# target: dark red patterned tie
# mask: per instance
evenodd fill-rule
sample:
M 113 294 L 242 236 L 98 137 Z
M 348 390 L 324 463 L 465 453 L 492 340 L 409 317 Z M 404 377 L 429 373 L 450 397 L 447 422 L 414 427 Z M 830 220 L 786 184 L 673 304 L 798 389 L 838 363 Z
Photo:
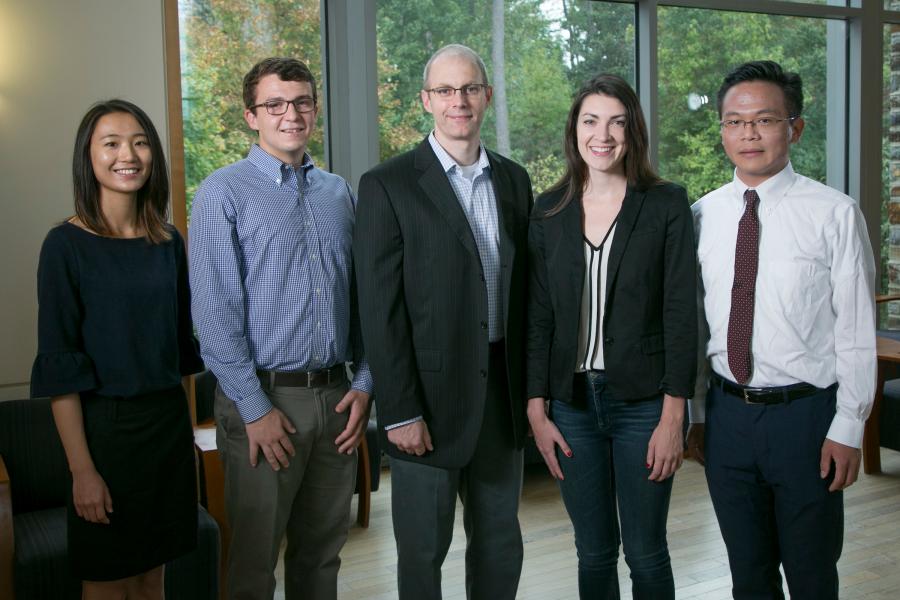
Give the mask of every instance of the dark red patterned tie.
M 739 222 L 735 252 L 734 277 L 731 295 L 731 305 L 727 338 L 728 364 L 738 383 L 745 384 L 750 380 L 752 371 L 751 344 L 755 298 L 755 287 L 758 267 L 759 225 L 757 210 L 759 198 L 755 190 L 749 189 L 744 193 L 745 211 Z

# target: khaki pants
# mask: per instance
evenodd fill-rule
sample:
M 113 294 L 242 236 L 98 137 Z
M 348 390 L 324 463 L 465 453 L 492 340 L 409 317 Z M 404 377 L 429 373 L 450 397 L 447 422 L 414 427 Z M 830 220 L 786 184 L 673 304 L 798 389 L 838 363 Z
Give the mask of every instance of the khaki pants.
M 227 570 L 227 597 L 232 600 L 270 600 L 276 586 L 274 572 L 282 539 L 287 538 L 285 557 L 285 596 L 287 600 L 335 600 L 341 549 L 347 538 L 350 505 L 355 483 L 357 454 L 339 454 L 334 441 L 346 425 L 349 412 L 335 413 L 334 409 L 348 389 L 346 381 L 321 388 L 274 387 L 267 392 L 272 404 L 284 413 L 298 431 L 289 437 L 297 452 L 288 466 L 275 473 L 260 451 L 256 468 L 250 467 L 248 441 L 244 424 L 231 400 L 217 386 L 215 402 L 218 446 L 224 467 L 225 501 L 231 533 Z

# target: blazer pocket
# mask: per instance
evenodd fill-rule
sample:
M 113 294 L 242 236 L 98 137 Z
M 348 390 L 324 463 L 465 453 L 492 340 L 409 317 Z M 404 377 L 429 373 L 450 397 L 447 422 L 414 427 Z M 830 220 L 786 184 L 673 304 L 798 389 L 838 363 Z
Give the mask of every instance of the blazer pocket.
M 641 349 L 644 354 L 654 354 L 662 352 L 664 348 L 663 334 L 652 334 L 641 337 Z
M 434 350 L 421 349 L 416 351 L 417 366 L 420 371 L 427 371 L 436 372 L 441 370 L 442 366 L 442 356 L 440 351 Z

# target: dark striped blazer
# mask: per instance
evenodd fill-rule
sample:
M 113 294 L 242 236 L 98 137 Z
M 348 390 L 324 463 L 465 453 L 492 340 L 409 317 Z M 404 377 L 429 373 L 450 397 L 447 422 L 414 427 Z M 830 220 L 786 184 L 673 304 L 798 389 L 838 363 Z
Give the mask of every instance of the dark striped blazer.
M 478 250 L 466 217 L 441 165 L 426 139 L 415 149 L 378 165 L 361 177 L 354 238 L 354 254 L 364 345 L 374 379 L 376 404 L 383 445 L 390 456 L 445 468 L 458 468 L 470 461 L 480 431 L 486 393 L 489 347 L 487 331 L 488 307 Z M 527 269 L 527 225 L 532 203 L 531 181 L 521 166 L 488 150 L 493 185 L 498 206 L 504 325 L 509 397 L 516 443 L 521 448 L 527 430 L 524 412 L 525 308 Z M 435 449 L 419 458 L 402 453 L 385 440 L 384 425 L 402 422 L 420 415 L 425 417 Z

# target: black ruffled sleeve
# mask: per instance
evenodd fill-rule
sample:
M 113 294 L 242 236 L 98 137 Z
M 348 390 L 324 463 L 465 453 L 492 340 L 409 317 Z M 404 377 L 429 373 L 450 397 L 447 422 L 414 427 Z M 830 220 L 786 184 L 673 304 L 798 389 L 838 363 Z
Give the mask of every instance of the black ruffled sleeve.
M 187 259 L 183 240 L 178 231 L 173 229 L 172 233 L 175 245 L 175 255 L 177 267 L 177 293 L 178 311 L 177 318 L 179 357 L 179 369 L 182 376 L 193 374 L 203 371 L 205 367 L 200 355 L 198 341 L 194 335 L 191 314 L 191 301 Z
M 83 310 L 79 295 L 79 273 L 77 257 L 62 229 L 58 227 L 50 231 L 41 249 L 38 272 L 38 354 L 33 364 L 31 380 L 31 397 L 54 396 L 95 389 L 98 383 L 92 359 L 84 352 L 82 333 Z

